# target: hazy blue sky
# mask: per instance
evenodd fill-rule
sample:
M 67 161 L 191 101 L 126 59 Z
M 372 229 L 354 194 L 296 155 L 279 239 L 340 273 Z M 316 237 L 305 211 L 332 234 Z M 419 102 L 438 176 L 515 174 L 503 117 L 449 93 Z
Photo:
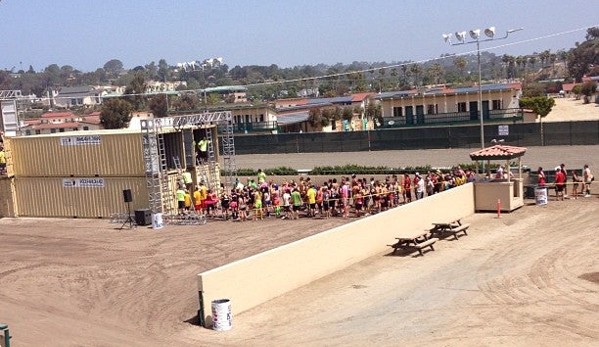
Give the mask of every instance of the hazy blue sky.
M 596 1 L 562 0 L 473 0 L 469 1 L 447 0 L 348 0 L 344 1 L 310 0 L 301 1 L 281 0 L 190 0 L 168 1 L 144 0 L 0 0 L 0 69 L 28 69 L 31 64 L 37 72 L 51 64 L 68 65 L 83 71 L 93 71 L 112 59 L 120 59 L 127 69 L 164 59 L 170 64 L 221 56 L 230 67 L 237 65 L 265 65 L 276 64 L 280 67 L 322 63 L 329 64 L 363 61 L 369 62 L 416 61 L 439 57 L 442 53 L 460 53 L 475 49 L 475 45 L 447 46 L 440 37 L 444 33 L 495 26 L 500 37 L 508 29 L 523 27 L 524 31 L 513 34 L 506 40 L 482 44 L 482 48 L 505 45 L 492 51 L 497 54 L 526 54 L 547 49 L 555 50 L 573 47 L 575 42 L 584 40 L 585 31 L 543 37 L 599 24 L 598 7 Z

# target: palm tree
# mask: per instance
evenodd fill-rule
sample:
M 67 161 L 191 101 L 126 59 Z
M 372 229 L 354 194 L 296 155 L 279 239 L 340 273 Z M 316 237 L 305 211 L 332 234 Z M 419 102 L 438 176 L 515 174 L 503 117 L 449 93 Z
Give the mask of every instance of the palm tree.
M 556 73 L 555 72 L 555 63 L 557 60 L 557 54 L 553 53 L 552 52 L 549 56 L 549 61 L 551 62 L 552 66 L 552 74 Z
M 383 67 L 378 70 L 380 76 L 379 79 L 379 83 L 380 89 L 379 87 L 379 92 L 382 92 L 383 90 L 383 86 L 385 79 L 386 69 Z
M 522 70 L 522 67 L 524 59 L 524 57 L 522 56 L 517 56 L 515 59 L 516 66 L 517 66 L 521 73 Z
M 433 84 L 439 84 L 440 82 L 441 77 L 444 76 L 445 72 L 443 68 L 439 63 L 435 63 L 426 70 L 427 75 L 431 80 Z
M 540 54 L 540 58 L 542 65 L 542 67 L 545 67 L 548 62 L 549 62 L 550 56 L 551 55 L 550 50 L 545 50 Z
M 415 87 L 418 87 L 420 81 L 419 81 L 421 73 L 423 72 L 423 68 L 418 64 L 415 63 L 410 66 L 410 71 L 414 76 L 414 83 Z
M 464 57 L 460 56 L 460 57 L 455 58 L 453 62 L 455 66 L 460 72 L 460 80 L 463 81 L 464 77 L 464 72 L 467 65 L 467 61 Z
M 533 71 L 535 71 L 535 65 L 537 61 L 537 57 L 534 55 L 533 55 L 529 57 L 529 62 Z
M 502 57 L 502 60 L 504 67 L 505 65 L 506 79 L 509 79 L 510 75 L 509 72 L 509 68 L 510 56 L 506 54 L 505 53 Z
M 406 65 L 402 65 L 401 69 L 403 74 L 403 83 L 404 85 L 408 83 L 407 81 L 408 75 L 408 67 Z
M 397 73 L 397 68 L 392 68 L 391 71 L 391 75 L 393 80 L 397 80 L 398 72 Z M 398 86 L 398 83 L 395 83 L 394 86 L 395 86 L 394 88 L 395 90 Z

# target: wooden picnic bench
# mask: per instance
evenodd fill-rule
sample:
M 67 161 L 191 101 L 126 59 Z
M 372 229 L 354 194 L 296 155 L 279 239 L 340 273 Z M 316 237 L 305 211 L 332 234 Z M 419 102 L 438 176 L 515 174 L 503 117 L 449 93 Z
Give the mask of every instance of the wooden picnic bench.
M 439 238 L 428 238 L 429 230 L 424 230 L 422 231 L 412 231 L 404 232 L 401 236 L 394 238 L 398 241 L 394 244 L 388 245 L 394 249 L 393 252 L 394 253 L 399 249 L 407 249 L 412 248 L 417 250 L 420 255 L 424 255 L 422 250 L 429 246 L 432 251 L 435 251 L 433 245 Z
M 431 234 L 439 234 L 448 233 L 452 234 L 457 241 L 459 239 L 458 234 L 462 233 L 467 236 L 467 230 L 471 224 L 465 223 L 463 224 L 460 219 L 458 219 L 448 223 L 448 222 L 437 223 L 433 223 L 434 227 L 430 230 Z
M 433 245 L 437 240 L 438 242 L 438 238 L 429 238 L 429 239 L 423 242 L 415 244 L 413 247 L 417 249 L 420 255 L 423 255 L 423 248 L 430 247 L 431 251 L 435 251 Z

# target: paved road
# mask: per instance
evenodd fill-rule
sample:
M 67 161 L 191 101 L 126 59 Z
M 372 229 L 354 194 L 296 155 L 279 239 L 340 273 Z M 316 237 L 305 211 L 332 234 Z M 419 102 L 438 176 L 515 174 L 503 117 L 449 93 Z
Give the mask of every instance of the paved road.
M 362 152 L 314 153 L 282 154 L 236 155 L 236 164 L 238 168 L 266 169 L 285 166 L 295 169 L 311 169 L 318 166 L 329 166 L 353 164 L 368 166 L 409 167 L 429 165 L 433 167 L 449 167 L 459 164 L 472 162 L 469 155 L 475 149 L 434 149 L 430 150 L 409 150 Z M 523 158 L 523 165 L 527 166 L 534 170 L 540 166 L 549 170 L 563 162 L 567 168 L 580 169 L 587 163 L 593 171 L 599 172 L 599 146 L 593 146 L 559 146 L 529 147 Z

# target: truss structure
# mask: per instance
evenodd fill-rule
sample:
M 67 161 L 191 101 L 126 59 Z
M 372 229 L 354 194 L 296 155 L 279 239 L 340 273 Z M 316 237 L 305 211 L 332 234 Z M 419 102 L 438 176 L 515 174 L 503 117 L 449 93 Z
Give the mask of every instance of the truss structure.
M 148 190 L 149 204 L 152 213 L 173 213 L 174 203 L 174 195 L 169 186 L 166 152 L 164 146 L 163 127 L 171 127 L 179 132 L 186 129 L 211 125 L 220 126 L 222 131 L 221 157 L 223 158 L 223 167 L 225 182 L 225 187 L 230 189 L 233 185 L 236 172 L 234 139 L 233 132 L 233 119 L 230 111 L 221 111 L 217 112 L 205 112 L 201 114 L 176 116 L 163 118 L 142 120 L 141 125 L 145 170 Z M 216 189 L 220 188 L 219 173 L 219 167 L 216 157 L 212 131 L 205 131 L 208 142 L 208 160 L 198 168 L 202 175 L 206 179 L 208 188 Z

